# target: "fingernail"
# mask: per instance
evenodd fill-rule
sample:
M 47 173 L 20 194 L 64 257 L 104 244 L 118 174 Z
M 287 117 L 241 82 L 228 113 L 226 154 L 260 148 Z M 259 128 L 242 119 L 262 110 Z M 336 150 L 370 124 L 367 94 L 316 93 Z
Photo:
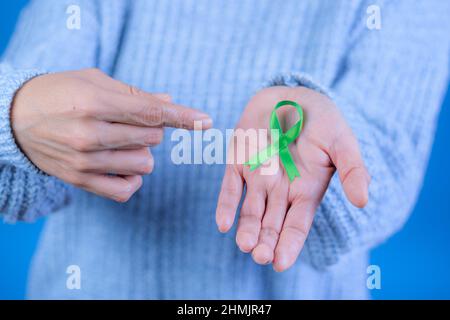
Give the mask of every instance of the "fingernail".
M 196 122 L 200 122 L 201 125 L 203 129 L 207 129 L 212 127 L 213 123 L 213 121 L 209 115 L 201 112 L 197 112 L 194 117 L 194 121 Z
M 155 159 L 152 158 L 148 159 L 148 163 L 149 167 L 153 170 L 154 166 L 154 160 Z
M 218 225 L 219 229 L 220 232 L 224 233 L 228 231 L 230 227 L 230 224 L 229 219 L 225 218 L 221 221 L 220 221 Z
M 210 118 L 202 120 L 202 123 L 204 127 L 205 128 L 209 129 L 210 128 L 213 126 L 213 120 Z
M 279 253 L 276 257 L 276 264 L 274 264 L 274 270 L 277 272 L 281 272 L 286 269 L 286 268 L 288 264 L 288 260 L 287 255 L 283 253 Z
M 236 241 L 241 250 L 246 253 L 250 252 L 256 245 L 255 241 L 253 236 L 245 232 L 239 232 L 236 237 Z

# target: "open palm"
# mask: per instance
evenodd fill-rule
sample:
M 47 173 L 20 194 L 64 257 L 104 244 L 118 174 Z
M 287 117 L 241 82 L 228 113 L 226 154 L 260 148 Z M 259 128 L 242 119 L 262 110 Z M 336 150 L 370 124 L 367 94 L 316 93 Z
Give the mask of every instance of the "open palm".
M 272 157 L 270 168 L 261 167 L 253 171 L 247 166 L 235 160 L 229 161 L 223 181 L 216 214 L 216 221 L 221 232 L 228 232 L 233 224 L 245 185 L 246 192 L 239 218 L 236 241 L 242 252 L 252 253 L 253 259 L 260 264 L 273 263 L 275 271 L 284 271 L 294 264 L 305 242 L 317 208 L 336 169 L 337 169 L 347 198 L 357 207 L 364 207 L 368 200 L 368 187 L 370 179 L 360 154 L 357 141 L 336 106 L 326 97 L 314 91 L 304 88 L 272 87 L 261 91 L 249 102 L 237 126 L 240 129 L 268 129 L 271 113 L 275 105 L 282 100 L 290 100 L 298 102 L 303 107 L 305 114 L 304 127 L 298 139 L 288 147 L 301 177 L 290 182 L 278 156 Z M 278 114 L 281 123 L 289 129 L 297 120 L 295 110 L 283 107 Z M 230 145 L 233 149 L 233 156 L 244 150 L 250 151 L 252 156 L 257 150 L 246 140 L 236 139 Z M 268 135 L 266 144 L 273 143 Z M 271 168 L 279 168 L 278 170 L 268 170 Z

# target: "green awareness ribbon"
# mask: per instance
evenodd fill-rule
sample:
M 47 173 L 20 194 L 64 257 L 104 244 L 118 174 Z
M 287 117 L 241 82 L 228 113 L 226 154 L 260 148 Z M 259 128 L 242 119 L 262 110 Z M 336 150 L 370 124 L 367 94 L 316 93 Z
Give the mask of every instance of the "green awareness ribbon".
M 271 114 L 270 127 L 272 131 L 278 133 L 278 139 L 270 145 L 251 158 L 245 165 L 250 166 L 250 171 L 255 170 L 272 157 L 278 154 L 291 182 L 297 177 L 301 176 L 296 166 L 288 147 L 290 144 L 296 140 L 302 130 L 304 117 L 302 108 L 297 102 L 286 100 L 278 103 L 275 107 Z M 290 106 L 294 107 L 299 115 L 299 121 L 284 133 L 282 129 L 276 113 L 276 110 L 284 106 Z

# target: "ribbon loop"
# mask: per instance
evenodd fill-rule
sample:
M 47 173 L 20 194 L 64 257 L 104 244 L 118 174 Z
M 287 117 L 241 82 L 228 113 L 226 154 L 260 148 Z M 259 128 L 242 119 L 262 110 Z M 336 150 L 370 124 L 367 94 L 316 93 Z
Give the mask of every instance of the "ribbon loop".
M 303 127 L 303 111 L 300 105 L 295 102 L 287 100 L 283 100 L 277 104 L 271 114 L 270 126 L 271 130 L 276 130 L 279 138 L 266 148 L 254 156 L 247 162 L 244 164 L 250 166 L 251 171 L 255 170 L 274 155 L 278 154 L 291 182 L 297 177 L 300 177 L 300 175 L 291 154 L 289 150 L 289 145 L 297 139 Z M 285 132 L 282 129 L 276 113 L 276 110 L 284 106 L 291 106 L 295 108 L 299 116 L 299 121 L 292 127 Z

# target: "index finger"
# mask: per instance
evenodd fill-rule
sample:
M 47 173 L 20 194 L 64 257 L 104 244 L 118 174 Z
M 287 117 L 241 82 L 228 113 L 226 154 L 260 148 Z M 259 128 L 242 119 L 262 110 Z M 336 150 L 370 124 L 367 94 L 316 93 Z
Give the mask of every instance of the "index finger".
M 103 102 L 104 105 L 99 116 L 103 120 L 141 126 L 158 127 L 168 127 L 190 129 L 208 129 L 212 127 L 212 120 L 207 114 L 195 109 L 172 103 L 158 98 L 150 94 L 133 95 L 113 92 L 109 92 Z
M 231 165 L 227 165 L 220 192 L 216 212 L 216 222 L 218 227 L 221 232 L 228 232 L 232 226 L 235 218 L 236 214 L 242 195 L 244 184 L 241 175 L 238 171 L 235 166 Z

